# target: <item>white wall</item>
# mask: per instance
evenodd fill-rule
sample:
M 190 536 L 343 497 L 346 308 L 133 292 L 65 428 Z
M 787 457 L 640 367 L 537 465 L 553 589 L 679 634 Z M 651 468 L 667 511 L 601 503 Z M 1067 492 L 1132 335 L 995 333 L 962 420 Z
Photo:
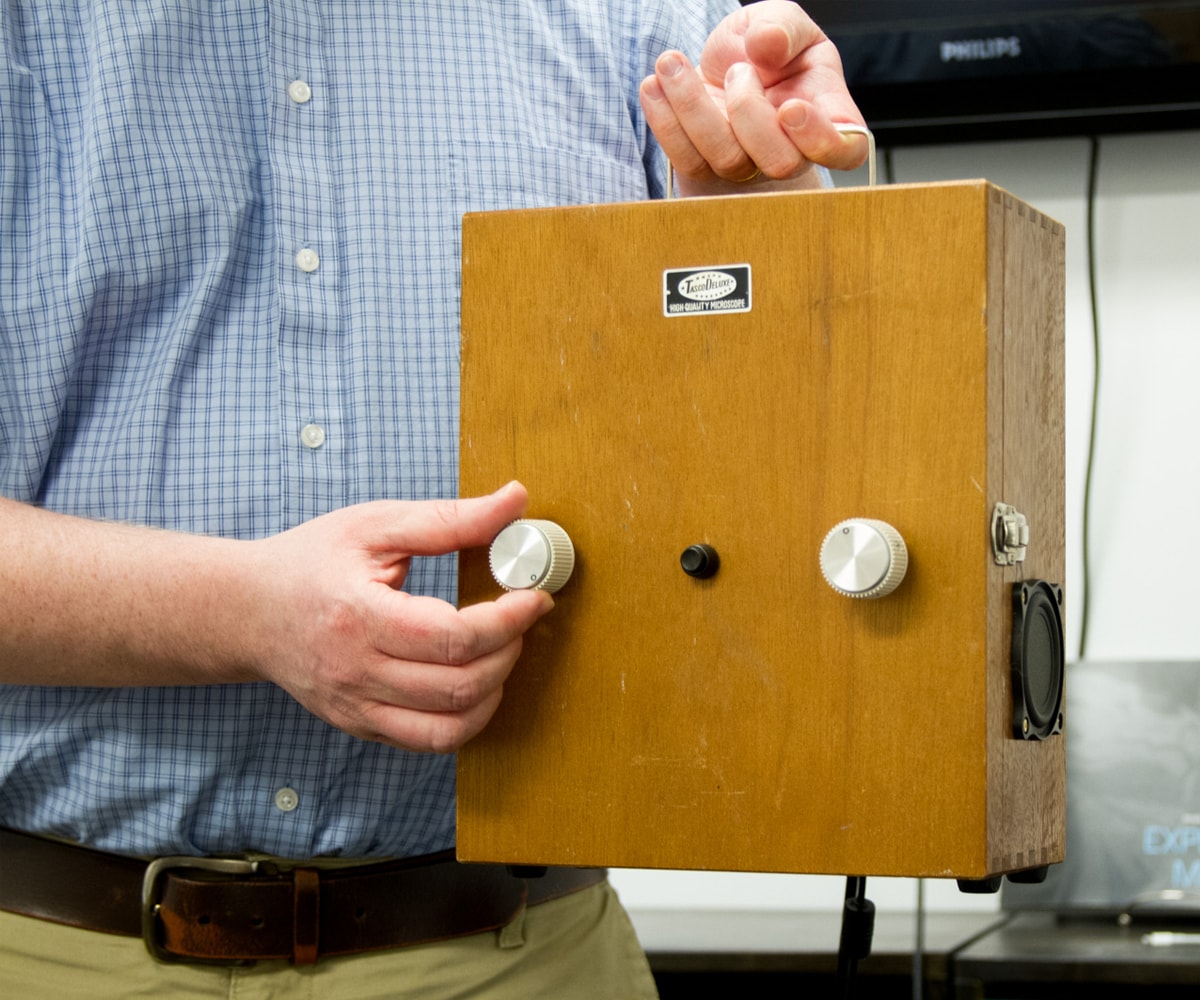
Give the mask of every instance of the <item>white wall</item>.
M 1101 139 L 1096 224 L 1101 360 L 1100 411 L 1091 526 L 1093 586 L 1087 655 L 1091 659 L 1200 658 L 1200 583 L 1188 557 L 1188 542 L 1200 527 L 1194 512 L 1200 487 L 1200 233 L 1200 132 L 1108 137 Z M 1092 372 L 1091 321 L 1087 285 L 1085 192 L 1088 140 L 1072 139 L 894 151 L 896 181 L 920 181 L 985 176 L 1063 222 L 1068 230 L 1067 321 L 1067 415 L 1068 537 L 1067 619 L 1069 656 L 1078 648 L 1082 504 Z
M 1200 659 L 1200 557 L 1200 503 L 1200 131 L 1101 138 L 1095 219 L 1101 349 L 1100 405 L 1091 517 L 1092 593 L 1087 655 L 1089 659 Z M 1067 543 L 1066 618 L 1068 659 L 1074 659 L 1079 644 L 1082 559 L 1081 525 L 1093 365 L 1086 249 L 1086 190 L 1089 144 L 1086 138 L 900 149 L 893 151 L 894 180 L 901 183 L 985 177 L 1067 225 Z M 839 909 L 844 880 L 831 877 L 623 871 L 612 878 L 629 908 Z M 867 893 L 881 911 L 912 909 L 916 894 L 913 880 L 870 878 Z M 951 882 L 926 881 L 928 909 L 995 909 L 996 897 L 964 897 Z M 867 183 L 862 172 L 837 178 L 838 183 Z

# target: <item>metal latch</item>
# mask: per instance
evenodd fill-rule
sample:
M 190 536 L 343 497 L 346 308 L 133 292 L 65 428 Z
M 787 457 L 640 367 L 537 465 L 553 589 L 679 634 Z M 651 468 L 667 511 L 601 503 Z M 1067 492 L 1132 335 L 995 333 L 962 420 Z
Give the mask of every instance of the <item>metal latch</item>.
M 996 564 L 1003 566 L 1009 566 L 1024 561 L 1030 536 L 1028 522 L 1025 516 L 1008 504 L 997 502 L 994 508 L 992 519 L 992 539 L 993 551 Z

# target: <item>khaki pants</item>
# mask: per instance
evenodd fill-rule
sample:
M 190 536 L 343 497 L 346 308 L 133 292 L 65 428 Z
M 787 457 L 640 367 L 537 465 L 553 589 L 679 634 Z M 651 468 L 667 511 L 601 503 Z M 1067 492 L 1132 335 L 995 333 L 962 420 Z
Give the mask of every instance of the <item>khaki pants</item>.
M 515 1000 L 653 1000 L 657 995 L 650 970 L 625 912 L 607 882 L 527 909 L 502 930 L 426 945 L 321 961 L 300 969 L 278 960 L 241 968 L 156 963 L 137 939 L 85 931 L 0 911 L 0 996 L 17 1000 L 126 1000 L 139 998 L 217 998 L 233 1000 L 445 1000 L 452 998 L 511 998 Z

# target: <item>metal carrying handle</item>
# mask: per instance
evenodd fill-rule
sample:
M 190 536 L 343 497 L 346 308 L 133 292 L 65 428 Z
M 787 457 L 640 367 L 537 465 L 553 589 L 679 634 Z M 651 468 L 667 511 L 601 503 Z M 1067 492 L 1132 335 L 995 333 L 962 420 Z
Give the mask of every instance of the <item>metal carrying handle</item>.
M 853 123 L 834 123 L 835 129 L 842 134 L 858 134 L 866 137 L 868 144 L 868 185 L 872 187 L 877 186 L 877 164 L 875 139 L 872 132 L 866 126 Z
M 872 132 L 865 126 L 852 123 L 834 123 L 834 127 L 840 134 L 854 134 L 863 135 L 868 141 L 868 185 L 872 187 L 877 185 L 877 165 L 875 139 Z M 674 198 L 674 171 L 672 163 L 668 157 L 667 162 L 665 198 L 669 200 Z

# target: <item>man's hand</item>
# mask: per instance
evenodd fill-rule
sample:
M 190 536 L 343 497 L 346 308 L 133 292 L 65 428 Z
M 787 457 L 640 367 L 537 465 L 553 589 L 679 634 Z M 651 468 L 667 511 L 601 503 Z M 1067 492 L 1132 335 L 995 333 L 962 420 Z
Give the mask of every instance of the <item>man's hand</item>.
M 812 164 L 850 170 L 864 161 L 868 147 L 862 136 L 844 136 L 834 129 L 834 123 L 864 123 L 848 92 L 835 46 L 799 6 L 789 0 L 762 0 L 726 17 L 708 39 L 697 71 L 681 52 L 669 51 L 658 57 L 655 74 L 642 81 L 641 100 L 648 122 L 673 165 L 683 194 L 730 193 L 752 183 L 794 187 L 817 186 Z
M 543 592 L 515 592 L 460 610 L 443 601 L 401 592 L 412 558 L 486 545 L 505 524 L 521 515 L 528 500 L 524 488 L 515 482 L 487 497 L 455 501 L 383 501 L 347 507 L 261 541 L 235 541 L 69 517 L 0 499 L 0 684 L 131 686 L 189 685 L 270 681 L 282 687 L 313 713 L 353 735 L 410 749 L 439 752 L 453 751 L 482 729 L 499 705 L 503 685 L 520 652 L 523 633 L 554 605 Z
M 523 513 L 527 498 L 524 488 L 514 482 L 491 496 L 468 500 L 416 503 L 380 501 L 342 509 L 259 543 L 279 586 L 274 592 L 265 662 L 268 677 L 320 717 L 353 735 L 410 749 L 439 752 L 454 751 L 483 728 L 500 703 L 503 684 L 521 652 L 523 633 L 554 605 L 544 592 L 515 592 L 460 610 L 443 601 L 401 592 L 412 557 L 487 545 L 503 526 Z

